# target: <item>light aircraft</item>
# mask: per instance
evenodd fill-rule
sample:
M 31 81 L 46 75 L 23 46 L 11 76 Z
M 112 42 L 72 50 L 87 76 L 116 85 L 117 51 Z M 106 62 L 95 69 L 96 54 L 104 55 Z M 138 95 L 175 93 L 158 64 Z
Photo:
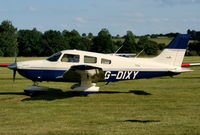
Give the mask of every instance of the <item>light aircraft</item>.
M 181 67 L 184 66 L 189 66 L 187 65 L 182 65 L 183 60 L 186 50 L 190 36 L 189 34 L 178 34 L 161 53 L 157 56 L 153 58 L 142 58 L 122 57 L 115 54 L 106 54 L 98 53 L 76 50 L 67 50 L 61 51 L 55 54 L 44 60 L 37 60 L 18 62 L 11 64 L 3 65 L 14 71 L 13 74 L 13 79 L 15 79 L 16 72 L 17 72 L 24 77 L 31 80 L 35 83 L 36 82 L 48 81 L 63 82 L 78 82 L 71 87 L 72 91 L 85 92 L 98 92 L 100 88 L 96 86 L 96 82 L 112 82 L 126 80 L 133 80 L 137 79 L 157 77 L 164 76 L 173 76 L 179 74 L 183 72 L 191 71 L 193 70 Z M 32 85 L 24 89 L 27 91 L 38 90 L 44 90 L 44 88 L 36 85 Z

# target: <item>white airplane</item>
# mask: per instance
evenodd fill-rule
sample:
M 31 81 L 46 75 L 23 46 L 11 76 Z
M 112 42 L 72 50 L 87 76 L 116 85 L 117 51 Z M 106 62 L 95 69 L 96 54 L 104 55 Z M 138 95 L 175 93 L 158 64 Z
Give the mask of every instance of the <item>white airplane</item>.
M 55 54 L 44 60 L 38 60 L 18 62 L 8 65 L 8 68 L 14 71 L 13 76 L 14 80 L 15 78 L 16 71 L 21 75 L 28 79 L 32 80 L 34 82 L 50 81 L 61 82 L 78 82 L 71 87 L 72 91 L 85 92 L 98 92 L 100 88 L 96 86 L 96 83 L 100 81 L 103 82 L 112 82 L 126 80 L 133 80 L 137 79 L 157 77 L 164 76 L 171 76 L 179 74 L 183 72 L 192 71 L 192 70 L 185 68 L 181 67 L 186 50 L 188 42 L 190 38 L 190 34 L 180 34 L 175 37 L 167 47 L 157 56 L 153 58 L 140 58 L 124 57 L 118 56 L 114 54 L 106 54 L 98 53 L 76 50 L 67 50 L 61 51 Z M 26 88 L 25 90 L 42 90 L 42 87 L 34 85 Z

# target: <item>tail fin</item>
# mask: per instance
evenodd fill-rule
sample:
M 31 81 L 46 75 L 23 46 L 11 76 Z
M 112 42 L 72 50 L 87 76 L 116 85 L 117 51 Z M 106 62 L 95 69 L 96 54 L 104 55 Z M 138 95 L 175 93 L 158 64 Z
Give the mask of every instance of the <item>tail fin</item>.
M 154 58 L 154 59 L 156 62 L 168 64 L 174 66 L 181 66 L 186 50 L 190 37 L 190 35 L 188 34 L 178 34 L 169 44 L 161 53 L 161 54 Z

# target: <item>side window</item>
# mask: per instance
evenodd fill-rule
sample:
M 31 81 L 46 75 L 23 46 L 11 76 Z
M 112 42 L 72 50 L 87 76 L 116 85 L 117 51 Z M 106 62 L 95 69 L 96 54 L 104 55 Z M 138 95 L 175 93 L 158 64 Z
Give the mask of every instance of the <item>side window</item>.
M 111 64 L 111 60 L 106 59 L 102 58 L 101 60 L 101 64 Z
M 84 63 L 97 63 L 97 58 L 96 57 L 88 56 L 84 56 Z
M 63 62 L 73 62 L 78 63 L 80 58 L 80 56 L 78 55 L 68 54 L 64 54 L 61 60 Z

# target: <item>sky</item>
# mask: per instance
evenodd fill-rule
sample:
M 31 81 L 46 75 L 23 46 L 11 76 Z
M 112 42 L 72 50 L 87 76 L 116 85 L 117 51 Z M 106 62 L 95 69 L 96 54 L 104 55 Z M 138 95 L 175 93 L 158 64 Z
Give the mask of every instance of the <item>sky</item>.
M 188 29 L 193 30 L 200 30 L 200 0 L 0 0 L 0 22 L 7 20 L 11 21 L 13 25 L 19 29 L 31 29 L 35 28 L 42 32 L 52 29 L 61 31 L 66 30 L 70 31 L 74 29 L 78 31 L 80 34 L 92 32 L 96 36 L 100 30 L 104 28 L 108 29 L 113 36 L 118 34 L 122 36 L 125 35 L 128 30 L 130 30 L 136 35 L 154 34 L 174 32 L 185 33 Z

